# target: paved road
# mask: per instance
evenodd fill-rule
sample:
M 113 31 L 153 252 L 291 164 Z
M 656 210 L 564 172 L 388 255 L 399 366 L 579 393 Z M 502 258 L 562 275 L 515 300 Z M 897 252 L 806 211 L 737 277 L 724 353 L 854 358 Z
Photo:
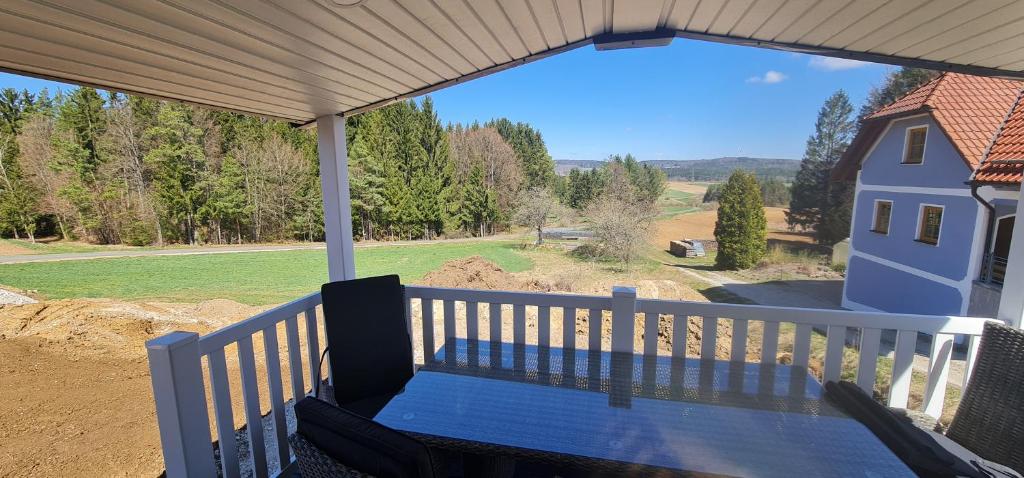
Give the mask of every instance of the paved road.
M 39 254 L 31 254 L 0 256 L 0 264 L 9 264 L 82 260 L 111 258 L 218 254 L 302 250 L 321 250 L 326 249 L 325 243 L 305 243 L 303 244 L 267 244 L 187 247 L 160 249 L 116 249 L 104 251 L 73 253 Z M 472 238 L 429 240 L 376 242 L 360 242 L 355 244 L 355 248 L 368 248 L 390 246 L 406 246 L 431 244 L 444 242 L 448 243 L 471 242 L 498 240 L 507 240 L 522 237 L 518 235 L 497 235 L 481 238 Z

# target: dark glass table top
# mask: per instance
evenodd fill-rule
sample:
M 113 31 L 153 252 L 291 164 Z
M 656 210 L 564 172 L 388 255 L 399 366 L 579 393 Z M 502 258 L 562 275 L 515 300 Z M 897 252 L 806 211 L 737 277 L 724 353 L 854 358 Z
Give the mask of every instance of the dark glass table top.
M 737 476 L 854 476 L 859 477 L 914 476 L 870 431 L 823 399 L 823 387 L 801 367 L 648 356 L 449 339 L 430 362 L 424 365 L 401 392 L 374 418 L 380 423 L 416 435 L 649 466 L 705 474 Z

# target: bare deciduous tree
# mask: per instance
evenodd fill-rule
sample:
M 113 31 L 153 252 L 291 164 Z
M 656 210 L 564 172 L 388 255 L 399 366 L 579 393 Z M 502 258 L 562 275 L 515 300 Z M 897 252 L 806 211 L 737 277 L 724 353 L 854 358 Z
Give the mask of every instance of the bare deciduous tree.
M 547 188 L 536 187 L 524 190 L 517 195 L 514 219 L 519 225 L 528 226 L 536 230 L 537 235 L 536 244 L 540 245 L 543 241 L 543 227 L 547 224 L 550 217 L 560 213 L 560 204 Z
M 487 188 L 496 192 L 498 208 L 504 211 L 511 210 L 523 177 L 522 168 L 514 150 L 493 127 L 453 131 L 450 136 L 452 155 L 454 160 L 456 177 L 461 183 L 469 177 L 474 166 L 480 166 Z
M 595 237 L 603 253 L 620 261 L 627 265 L 639 255 L 639 250 L 645 242 L 656 214 L 656 208 L 651 204 L 640 199 L 630 190 L 625 188 L 629 182 L 616 182 L 612 181 L 601 196 L 591 203 L 588 209 L 588 214 Z

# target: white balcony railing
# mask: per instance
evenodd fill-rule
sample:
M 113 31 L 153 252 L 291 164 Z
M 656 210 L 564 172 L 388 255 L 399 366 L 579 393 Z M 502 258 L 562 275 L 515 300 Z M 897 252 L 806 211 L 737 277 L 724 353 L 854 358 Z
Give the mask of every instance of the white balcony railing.
M 884 330 L 896 331 L 888 405 L 906 409 L 910 395 L 914 357 L 920 332 L 933 336 L 921 409 L 937 418 L 943 411 L 954 343 L 959 335 L 967 347 L 963 385 L 967 382 L 977 351 L 977 343 L 986 319 L 876 313 L 646 299 L 637 298 L 632 288 L 614 288 L 612 296 L 595 296 L 407 286 L 406 291 L 410 333 L 417 357 L 433 354 L 447 337 L 466 337 L 525 344 L 577 346 L 658 355 L 659 323 L 672 324 L 671 356 L 684 356 L 687 349 L 687 324 L 692 316 L 702 322 L 702 330 L 717 332 L 700 338 L 699 357 L 715 358 L 719 321 L 731 324 L 729 360 L 746 361 L 752 323 L 761 331 L 760 362 L 775 362 L 782 332 L 792 329 L 791 363 L 807 367 L 822 350 L 811 345 L 815 329 L 825 331 L 821 376 L 828 381 L 842 377 L 844 362 L 859 386 L 870 392 L 876 386 L 877 364 Z M 175 332 L 147 343 L 167 476 L 211 476 L 216 473 L 210 416 L 217 432 L 221 471 L 225 477 L 240 476 L 242 465 L 256 477 L 272 476 L 291 461 L 286 439 L 288 398 L 307 395 L 317 378 L 316 365 L 323 349 L 322 324 L 318 318 L 319 294 L 315 293 L 201 337 L 193 333 Z M 246 426 L 248 463 L 240 463 L 234 409 L 241 408 Z M 265 438 L 263 411 L 269 409 L 271 436 Z M 505 337 L 502 325 L 511 312 L 511 337 Z M 847 336 L 859 336 L 857 347 L 846 347 Z M 587 317 L 586 331 L 577 327 L 577 316 Z M 290 388 L 284 389 L 282 369 L 287 368 Z M 234 348 L 237 355 L 230 368 L 227 350 Z M 256 334 L 262 336 L 262 347 L 253 347 Z M 262 371 L 256 362 L 260 351 L 264 357 Z M 605 321 L 611 321 L 610 334 L 603 334 Z M 553 337 L 552 329 L 561 329 L 561 338 Z M 286 338 L 283 347 L 278 339 L 282 330 Z M 231 399 L 239 388 L 241 402 Z M 859 354 L 853 362 L 848 359 L 851 353 Z

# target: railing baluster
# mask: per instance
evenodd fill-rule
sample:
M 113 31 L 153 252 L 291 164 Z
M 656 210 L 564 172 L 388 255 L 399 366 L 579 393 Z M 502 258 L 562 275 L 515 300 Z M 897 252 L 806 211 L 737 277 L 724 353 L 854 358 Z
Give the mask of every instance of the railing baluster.
M 748 321 L 740 319 L 733 319 L 733 332 L 730 355 L 730 361 L 737 362 L 744 362 L 746 359 L 746 350 L 748 330 Z
M 644 346 L 643 355 L 656 356 L 658 352 L 658 330 L 660 315 L 655 313 L 646 313 L 644 316 Z
M 290 462 L 290 451 L 287 440 L 288 433 L 286 421 L 283 391 L 283 382 L 281 372 L 278 338 L 276 324 L 262 331 L 264 347 L 268 387 L 274 425 L 279 462 L 281 469 Z
M 434 342 L 434 308 L 432 299 L 421 299 L 422 335 L 424 363 L 432 362 L 436 350 Z
M 841 378 L 843 354 L 845 345 L 846 327 L 842 326 L 827 326 L 827 341 L 823 377 L 823 382 L 833 381 L 837 381 Z
M 927 386 L 925 395 L 924 412 L 934 418 L 938 418 L 942 415 L 952 353 L 954 336 L 950 334 L 934 334 L 932 344 Z
M 248 335 L 237 341 L 239 363 L 241 372 L 242 394 L 245 413 L 254 473 L 257 478 L 265 478 L 269 475 L 268 469 L 262 423 L 252 337 Z
M 477 302 L 466 302 L 466 315 L 467 337 L 472 340 L 479 340 L 479 321 L 478 314 L 479 310 Z
M 686 356 L 686 341 L 688 333 L 688 316 L 684 315 L 676 314 L 673 317 L 672 353 L 672 356 L 683 358 Z
M 812 325 L 802 323 L 797 325 L 794 334 L 794 340 L 792 360 L 793 365 L 807 368 L 809 364 L 810 342 L 812 331 Z
M 779 330 L 780 326 L 779 322 L 771 321 L 764 321 L 763 326 L 761 361 L 762 364 L 773 364 L 777 362 L 779 338 Z
M 538 309 L 538 319 L 537 323 L 538 343 L 539 346 L 550 346 L 550 307 L 546 306 L 540 306 Z
M 231 398 L 224 349 L 217 349 L 208 354 L 208 361 L 212 396 L 220 451 L 222 475 L 226 478 L 240 478 L 240 473 Z
M 888 406 L 898 408 L 906 408 L 909 398 L 913 359 L 916 348 L 917 332 L 910 330 L 899 330 L 897 334 L 896 347 L 895 345 L 891 384 L 889 394 Z
M 868 394 L 872 394 L 876 378 L 876 373 L 879 349 L 881 330 L 876 328 L 863 328 L 861 332 L 859 352 L 860 353 L 857 374 L 857 385 Z
M 562 309 L 563 313 L 563 344 L 563 348 L 575 350 L 576 346 L 575 344 L 576 330 L 576 308 L 565 307 Z
M 602 309 L 589 309 L 588 321 L 589 325 L 588 336 L 588 350 L 595 351 L 601 350 L 602 334 L 603 322 Z
M 526 330 L 525 309 L 525 305 L 521 304 L 513 304 L 513 343 L 518 344 L 526 344 Z
M 490 339 L 491 342 L 502 342 L 502 304 L 498 303 L 491 303 L 489 306 L 489 317 Z
M 448 343 L 448 339 L 452 339 L 457 337 L 455 310 L 455 300 L 443 300 L 443 315 L 444 313 L 443 321 L 445 342 Z
M 320 374 L 319 367 L 320 351 L 319 347 L 318 332 L 315 309 L 311 308 L 304 311 L 304 316 L 306 328 L 307 344 L 307 357 L 309 364 L 311 390 L 315 393 L 319 387 L 318 378 Z
M 970 378 L 977 360 L 979 336 L 968 335 L 966 336 L 967 344 L 967 349 L 963 374 L 962 391 L 966 391 L 967 386 L 970 382 Z
M 710 317 L 706 316 L 702 318 L 701 345 L 701 354 L 700 358 L 703 360 L 712 360 L 716 358 L 716 345 L 718 329 L 717 324 L 718 320 L 717 317 Z
M 301 357 L 301 350 L 296 316 L 292 315 L 285 319 L 285 325 L 287 349 L 289 362 L 289 368 L 293 397 L 297 401 L 301 399 L 305 394 L 305 390 L 303 372 Z

